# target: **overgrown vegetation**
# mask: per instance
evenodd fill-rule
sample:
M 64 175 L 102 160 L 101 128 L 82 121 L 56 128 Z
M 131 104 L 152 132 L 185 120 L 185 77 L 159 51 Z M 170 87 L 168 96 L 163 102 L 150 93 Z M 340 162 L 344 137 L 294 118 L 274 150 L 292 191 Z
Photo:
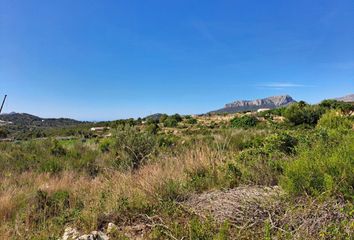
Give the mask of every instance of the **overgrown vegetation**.
M 132 234 L 132 226 L 144 226 L 143 231 L 147 239 L 290 239 L 298 237 L 309 239 L 350 239 L 353 233 L 354 159 L 353 105 L 329 100 L 317 105 L 310 105 L 303 102 L 293 104 L 286 108 L 257 113 L 216 116 L 200 116 L 160 115 L 150 119 L 132 119 L 100 123 L 95 126 L 110 127 L 109 135 L 92 134 L 88 124 L 70 128 L 76 139 L 57 139 L 67 133 L 67 128 L 45 129 L 51 137 L 14 142 L 0 142 L 0 234 L 6 239 L 57 239 L 61 236 L 66 226 L 74 226 L 85 232 L 105 228 L 108 222 L 113 222 L 122 228 L 112 239 L 124 239 L 124 234 Z M 265 208 L 268 212 L 254 209 L 245 215 L 243 225 L 236 225 L 233 219 L 220 222 L 212 216 L 201 216 L 185 207 L 184 203 L 192 197 L 211 191 L 236 189 L 242 185 L 242 190 L 281 186 L 283 193 L 276 201 L 276 208 Z M 2 126 L 1 133 L 3 138 L 14 133 Z M 316 217 L 326 219 L 324 224 L 317 223 Z M 247 211 L 246 205 L 242 211 Z

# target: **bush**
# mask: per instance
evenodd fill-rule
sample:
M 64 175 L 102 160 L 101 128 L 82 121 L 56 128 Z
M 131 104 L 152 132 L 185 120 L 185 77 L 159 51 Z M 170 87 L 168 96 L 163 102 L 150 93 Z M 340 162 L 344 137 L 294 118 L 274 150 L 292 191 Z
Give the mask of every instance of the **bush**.
M 329 111 L 322 116 L 317 125 L 318 128 L 328 129 L 347 130 L 351 129 L 353 125 L 353 123 L 347 118 L 341 115 L 338 111 L 334 110 L 330 110 L 332 111 Z
M 155 134 L 154 135 L 158 133 L 159 127 L 157 124 L 153 123 L 154 124 L 150 124 L 146 127 L 146 131 L 151 134 Z
M 163 123 L 165 127 L 176 127 L 178 125 L 178 121 L 174 118 L 170 116 L 171 117 L 166 118 L 166 119 Z
M 174 119 L 178 122 L 181 122 L 183 119 L 179 114 L 175 114 L 170 117 Z
M 291 105 L 287 108 L 285 110 L 283 115 L 287 118 L 290 123 L 296 126 L 296 125 L 307 124 L 311 126 L 315 126 L 323 113 L 324 113 L 324 109 L 318 106 L 314 106 L 308 105 L 307 104 L 303 102 L 299 102 Z
M 54 145 L 51 150 L 52 155 L 57 156 L 65 156 L 66 154 L 66 150 L 61 146 L 57 140 L 54 140 Z
M 165 180 L 157 190 L 158 194 L 161 199 L 165 201 L 175 201 L 179 202 L 185 200 L 188 192 L 187 189 L 181 181 L 180 181 L 169 179 Z
M 63 164 L 58 159 L 54 158 L 47 161 L 46 161 L 41 165 L 40 170 L 43 172 L 54 173 L 58 173 L 62 171 L 63 169 Z
M 283 172 L 283 166 L 286 160 L 286 155 L 278 151 L 276 151 L 270 154 L 262 148 L 251 148 L 243 151 L 236 157 L 235 166 L 238 170 L 237 173 L 239 180 L 242 183 L 248 184 L 265 185 L 271 186 L 273 185 L 277 185 L 280 177 Z
M 177 136 L 173 135 L 163 135 L 159 136 L 157 140 L 159 148 L 160 147 L 171 147 L 177 145 L 179 138 Z
M 304 146 L 298 149 L 299 156 L 292 162 L 286 165 L 285 170 L 285 175 L 282 181 L 283 188 L 293 195 L 307 194 L 313 196 L 317 196 L 323 193 L 328 193 L 337 196 L 342 196 L 354 200 L 354 174 L 354 134 L 350 134 L 342 138 L 338 136 L 332 138 L 325 141 L 319 140 L 310 147 Z
M 216 185 L 218 180 L 216 173 L 210 169 L 205 167 L 201 167 L 191 171 L 187 171 L 188 181 L 187 186 L 190 190 L 201 193 L 202 192 Z
M 58 225 L 64 225 L 69 222 L 72 222 L 73 220 L 82 209 L 84 207 L 83 203 L 79 200 L 74 200 L 69 192 L 65 190 L 59 190 L 54 192 L 50 194 L 47 192 L 42 190 L 38 190 L 33 200 L 32 206 L 29 210 L 30 212 L 29 217 L 29 221 L 31 225 L 35 228 L 42 226 L 53 224 Z
M 293 137 L 286 133 L 277 133 L 279 134 L 274 134 L 266 138 L 264 143 L 264 147 L 267 152 L 271 153 L 277 151 L 284 152 L 282 153 L 289 154 L 294 153 L 296 144 L 297 144 L 297 139 Z
M 159 122 L 162 123 L 168 118 L 168 115 L 166 114 L 162 114 L 159 119 Z
M 9 136 L 9 131 L 7 129 L 1 128 L 0 129 L 0 138 L 7 138 L 8 134 Z
M 157 144 L 156 138 L 152 134 L 145 132 L 139 132 L 136 128 L 127 126 L 118 130 L 115 135 L 116 139 L 114 146 L 117 154 L 117 163 L 116 161 L 118 167 L 137 169 L 142 163 L 146 161 L 151 154 L 155 151 Z
M 324 108 L 329 109 L 333 109 L 342 111 L 344 113 L 349 113 L 349 112 L 354 110 L 354 105 L 353 105 L 349 103 L 344 102 L 331 99 L 326 99 L 328 100 L 323 100 L 319 105 Z
M 110 150 L 111 141 L 110 141 L 106 139 L 105 139 L 99 144 L 99 148 L 102 153 L 109 152 Z
M 197 119 L 191 117 L 187 119 L 187 123 L 190 124 L 194 124 L 192 125 L 197 124 Z
M 236 117 L 231 120 L 231 126 L 235 128 L 248 128 L 256 126 L 258 122 L 258 119 L 256 117 L 247 115 L 245 115 L 241 117 Z

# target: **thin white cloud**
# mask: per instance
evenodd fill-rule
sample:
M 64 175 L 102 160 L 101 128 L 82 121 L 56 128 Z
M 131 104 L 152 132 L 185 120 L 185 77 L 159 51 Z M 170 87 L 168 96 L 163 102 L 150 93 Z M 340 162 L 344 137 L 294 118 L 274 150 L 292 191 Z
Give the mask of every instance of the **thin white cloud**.
M 268 88 L 275 89 L 293 88 L 310 87 L 307 85 L 293 83 L 283 82 L 278 82 L 276 83 L 267 83 L 257 84 L 256 87 Z

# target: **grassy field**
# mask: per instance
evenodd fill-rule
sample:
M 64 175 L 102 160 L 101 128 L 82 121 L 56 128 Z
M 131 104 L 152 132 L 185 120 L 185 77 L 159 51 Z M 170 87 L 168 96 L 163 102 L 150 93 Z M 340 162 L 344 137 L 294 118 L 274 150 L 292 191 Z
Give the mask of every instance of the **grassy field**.
M 326 102 L 315 106 L 299 103 L 283 109 L 264 112 L 209 116 L 162 116 L 158 119 L 145 119 L 98 123 L 110 128 L 111 137 L 104 138 L 87 134 L 68 140 L 57 140 L 53 138 L 0 143 L 0 234 L 3 239 L 59 239 L 67 226 L 74 227 L 84 234 L 96 230 L 106 231 L 108 223 L 114 223 L 118 229 L 108 234 L 111 239 L 352 239 L 354 231 L 353 209 L 354 191 L 354 139 L 352 109 L 343 108 L 340 103 Z M 56 134 L 60 136 L 60 129 L 55 129 Z

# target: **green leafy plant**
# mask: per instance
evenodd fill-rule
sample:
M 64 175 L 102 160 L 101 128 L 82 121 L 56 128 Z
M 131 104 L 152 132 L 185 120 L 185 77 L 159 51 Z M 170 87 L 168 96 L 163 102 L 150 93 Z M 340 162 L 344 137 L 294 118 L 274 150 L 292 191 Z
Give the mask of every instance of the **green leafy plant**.
M 231 120 L 231 126 L 235 128 L 246 128 L 246 129 L 251 127 L 255 127 L 257 125 L 258 121 L 258 119 L 254 116 L 245 115 L 241 117 L 236 117 Z

